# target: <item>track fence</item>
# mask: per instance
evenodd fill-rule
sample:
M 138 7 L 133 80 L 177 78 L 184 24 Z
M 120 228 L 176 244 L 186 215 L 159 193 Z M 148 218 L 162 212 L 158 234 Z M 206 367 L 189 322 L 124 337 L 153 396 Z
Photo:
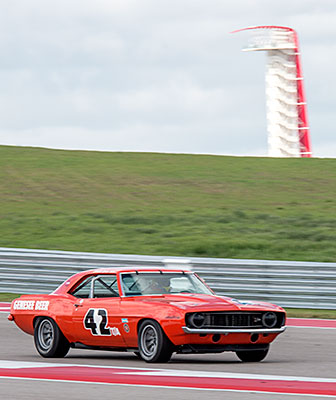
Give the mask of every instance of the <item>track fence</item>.
M 52 291 L 66 279 L 74 273 L 88 269 L 103 267 L 124 266 L 128 267 L 145 266 L 161 267 L 174 265 L 179 266 L 189 265 L 191 269 L 200 275 L 218 295 L 228 296 L 244 300 L 256 300 L 273 302 L 282 306 L 296 308 L 336 309 L 336 263 L 301 262 L 229 259 L 203 258 L 190 258 L 155 256 L 110 254 L 21 249 L 0 248 L 0 292 L 25 293 L 47 293 Z

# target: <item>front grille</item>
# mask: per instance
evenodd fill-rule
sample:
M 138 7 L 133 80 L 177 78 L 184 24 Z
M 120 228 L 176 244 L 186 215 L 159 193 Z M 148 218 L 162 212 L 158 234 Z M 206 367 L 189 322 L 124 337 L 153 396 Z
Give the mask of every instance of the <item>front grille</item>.
M 227 314 L 217 313 L 210 313 L 209 315 L 210 319 L 209 324 L 210 327 L 214 327 L 247 328 L 253 327 L 257 328 L 262 327 L 262 313 L 234 313 L 230 314 L 226 313 Z
M 186 316 L 186 325 L 190 328 L 206 329 L 211 328 L 228 328 L 233 329 L 246 328 L 250 329 L 267 328 L 278 328 L 284 325 L 285 320 L 284 313 L 280 312 L 214 312 L 198 312 L 194 313 L 188 313 Z M 272 317 L 276 316 L 276 322 L 274 318 L 271 327 L 268 317 L 272 313 Z

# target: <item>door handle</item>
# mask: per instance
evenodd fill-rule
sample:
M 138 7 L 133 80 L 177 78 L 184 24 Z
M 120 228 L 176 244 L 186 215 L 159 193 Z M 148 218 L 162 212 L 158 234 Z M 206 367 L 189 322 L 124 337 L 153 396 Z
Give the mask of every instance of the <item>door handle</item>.
M 74 305 L 76 308 L 84 306 L 81 304 L 74 304 Z

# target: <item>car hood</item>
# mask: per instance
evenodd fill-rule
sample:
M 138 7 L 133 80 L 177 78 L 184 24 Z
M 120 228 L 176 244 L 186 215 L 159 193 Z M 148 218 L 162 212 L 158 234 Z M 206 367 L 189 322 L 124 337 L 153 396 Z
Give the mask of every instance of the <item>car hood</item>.
M 284 310 L 280 307 L 266 302 L 256 301 L 239 300 L 223 296 L 200 294 L 168 294 L 166 295 L 160 295 L 144 296 L 138 297 L 133 300 L 154 304 L 152 303 L 163 305 L 165 304 L 173 306 L 182 310 L 195 311 L 237 311 L 242 310 L 246 311 L 257 310 L 267 310 L 280 311 Z

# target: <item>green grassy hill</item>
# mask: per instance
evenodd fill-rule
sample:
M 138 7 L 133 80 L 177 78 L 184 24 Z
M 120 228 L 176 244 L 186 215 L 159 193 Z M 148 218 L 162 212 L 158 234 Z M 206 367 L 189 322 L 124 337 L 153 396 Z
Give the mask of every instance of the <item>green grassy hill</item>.
M 336 261 L 336 159 L 283 159 L 141 153 L 115 153 L 53 150 L 34 148 L 0 146 L 0 246 L 117 253 L 291 260 Z

